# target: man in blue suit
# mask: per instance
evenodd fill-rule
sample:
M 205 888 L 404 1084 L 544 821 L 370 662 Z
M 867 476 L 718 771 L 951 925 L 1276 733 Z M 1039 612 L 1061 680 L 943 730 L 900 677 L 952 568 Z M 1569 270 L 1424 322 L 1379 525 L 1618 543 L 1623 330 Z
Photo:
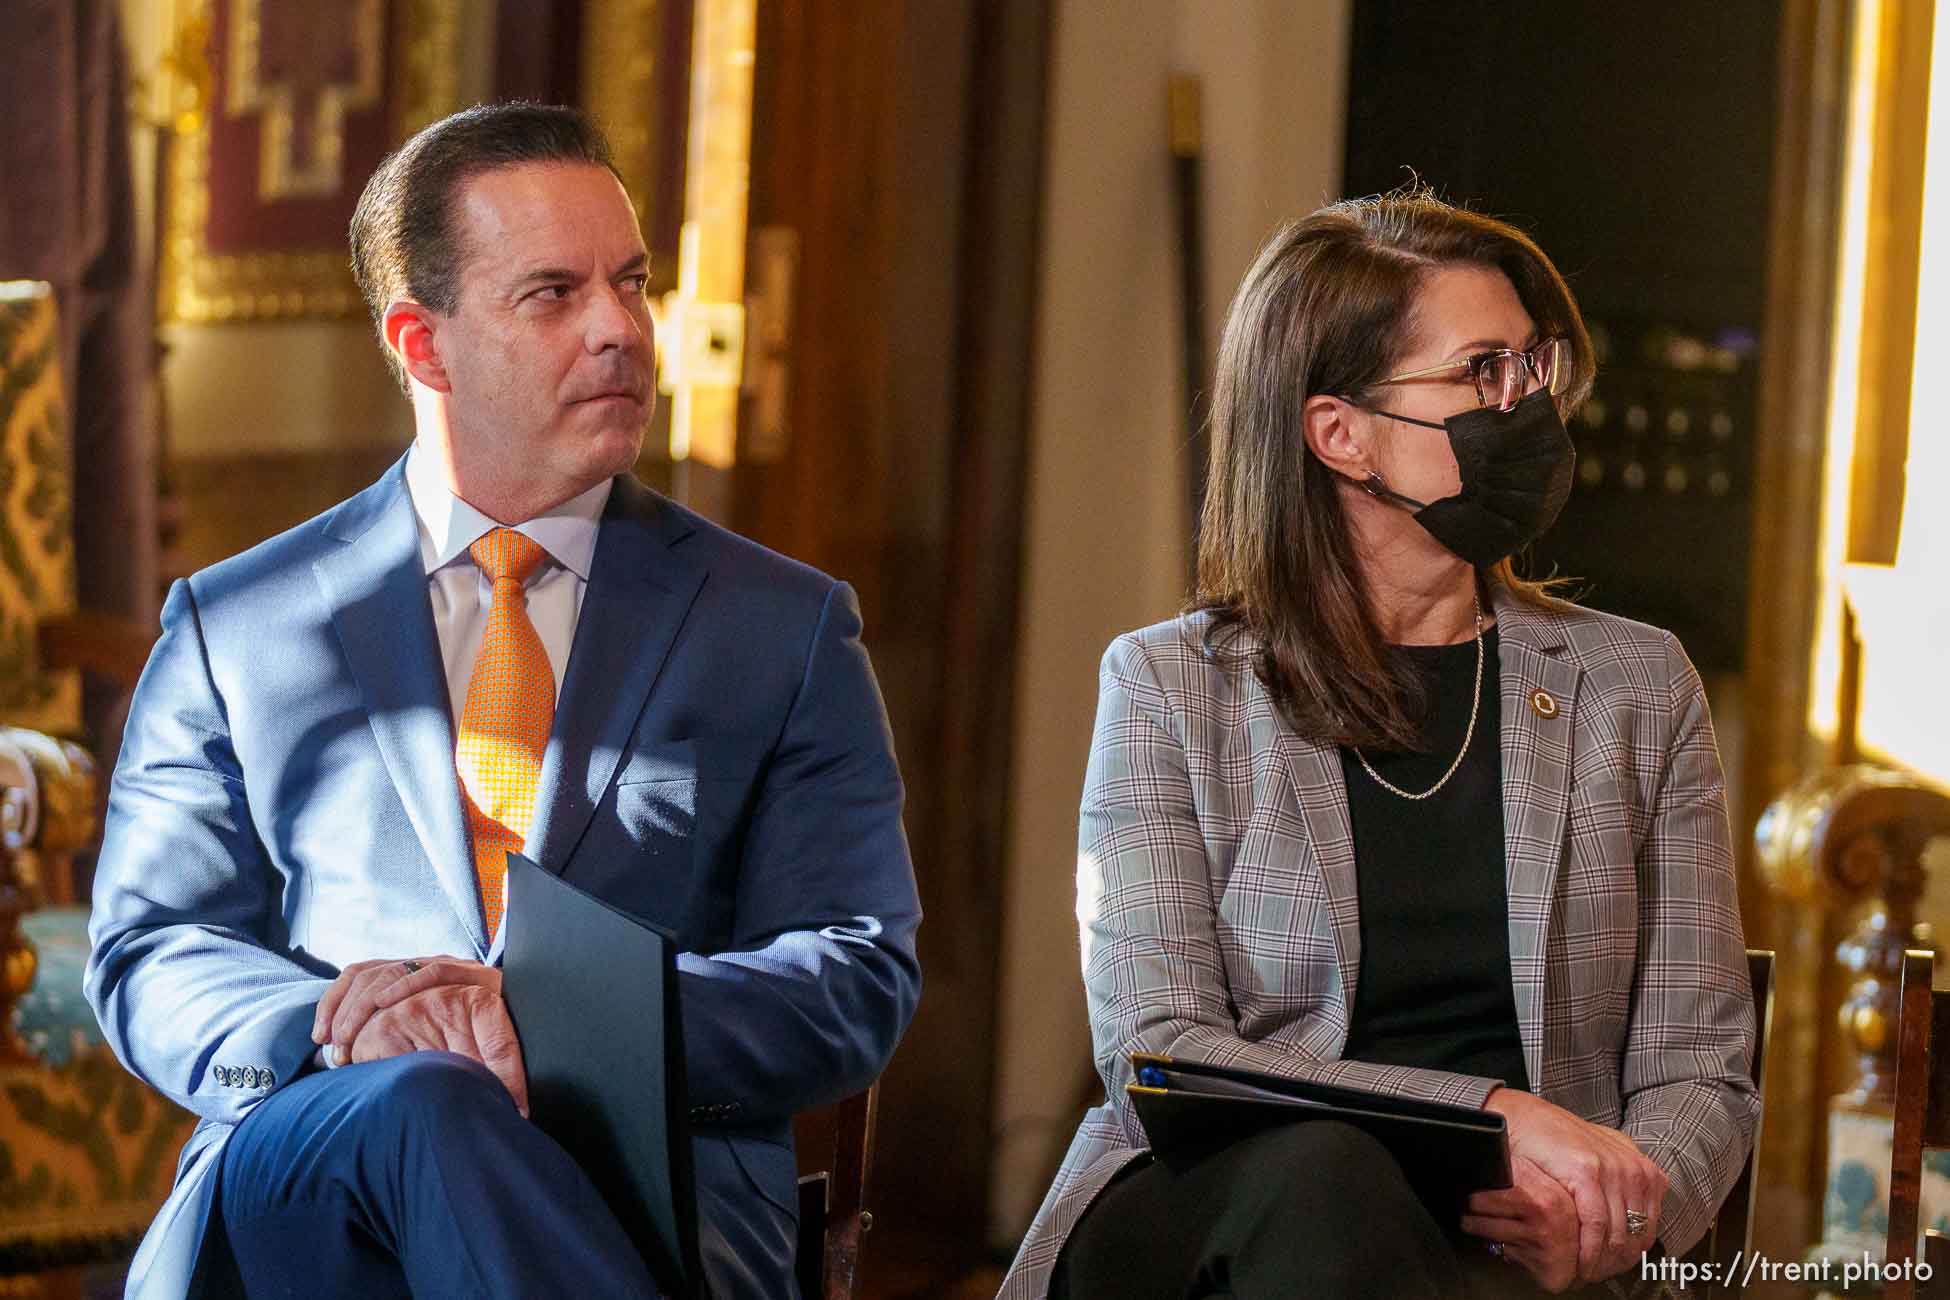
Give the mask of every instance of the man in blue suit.
M 378 483 L 316 519 L 174 586 L 126 728 L 97 875 L 87 990 L 108 1038 L 132 1072 L 202 1117 L 131 1275 L 130 1295 L 597 1296 L 650 1294 L 645 1267 L 574 1162 L 525 1118 L 525 1074 L 499 990 L 501 844 L 676 936 L 705 1278 L 718 1300 L 794 1295 L 795 1175 L 790 1116 L 862 1088 L 883 1069 L 918 999 L 917 903 L 889 734 L 850 588 L 695 517 L 630 477 L 654 396 L 645 248 L 631 207 L 595 128 L 571 110 L 500 104 L 456 114 L 419 133 L 373 175 L 352 225 L 354 266 L 416 416 L 415 445 Z M 493 719 L 515 662 L 523 663 L 531 745 Z

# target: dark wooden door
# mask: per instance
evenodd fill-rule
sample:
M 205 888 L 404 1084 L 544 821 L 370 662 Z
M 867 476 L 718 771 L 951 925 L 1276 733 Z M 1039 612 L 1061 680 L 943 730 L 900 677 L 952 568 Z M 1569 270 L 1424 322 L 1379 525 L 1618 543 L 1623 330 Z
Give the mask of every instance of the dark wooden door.
M 751 197 L 754 269 L 769 231 L 791 230 L 798 248 L 784 441 L 775 459 L 740 460 L 721 490 L 734 528 L 849 581 L 857 588 L 907 787 L 907 822 L 926 916 L 920 939 L 926 986 L 920 1012 L 884 1081 L 864 1271 L 868 1294 L 938 1294 L 984 1250 L 1003 865 L 1047 22 L 1041 3 L 880 0 L 854 6 L 783 0 L 759 8 Z
M 668 459 L 669 399 L 663 401 L 638 472 L 711 518 L 847 581 L 857 589 L 908 792 L 906 820 L 926 915 L 920 938 L 925 986 L 920 1012 L 884 1080 L 862 1271 L 864 1295 L 942 1295 L 985 1254 L 1003 864 L 1048 19 L 1043 0 L 766 0 L 757 6 L 746 279 L 748 356 L 735 463 L 726 469 Z M 638 197 L 661 291 L 676 287 L 691 43 L 701 24 L 689 2 L 650 9 L 567 0 L 547 12 L 503 2 L 501 84 L 537 95 L 616 103 L 651 138 Z M 636 109 L 602 90 L 606 72 L 590 65 L 591 25 L 637 14 L 635 39 L 663 75 Z M 767 338 L 760 298 L 777 294 L 787 280 L 783 339 Z

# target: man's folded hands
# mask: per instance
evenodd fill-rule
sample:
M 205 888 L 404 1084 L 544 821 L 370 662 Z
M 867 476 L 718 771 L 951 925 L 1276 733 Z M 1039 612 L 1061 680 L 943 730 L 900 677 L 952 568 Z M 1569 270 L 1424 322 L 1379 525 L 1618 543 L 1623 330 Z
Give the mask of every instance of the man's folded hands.
M 311 1038 L 323 1046 L 327 1064 L 334 1066 L 378 1060 L 418 1050 L 449 1050 L 479 1062 L 499 1077 L 522 1115 L 529 1115 L 525 1070 L 516 1034 L 501 995 L 500 969 L 442 955 L 418 958 L 363 961 L 349 964 L 326 990 L 317 1007 Z

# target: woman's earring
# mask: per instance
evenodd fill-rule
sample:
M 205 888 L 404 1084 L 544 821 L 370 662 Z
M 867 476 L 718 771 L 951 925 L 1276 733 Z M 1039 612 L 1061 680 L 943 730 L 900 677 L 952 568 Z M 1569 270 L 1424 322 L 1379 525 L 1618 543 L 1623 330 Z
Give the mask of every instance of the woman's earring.
M 1389 491 L 1384 480 L 1378 472 L 1370 471 L 1366 478 L 1359 485 L 1373 497 L 1385 499 L 1392 495 Z

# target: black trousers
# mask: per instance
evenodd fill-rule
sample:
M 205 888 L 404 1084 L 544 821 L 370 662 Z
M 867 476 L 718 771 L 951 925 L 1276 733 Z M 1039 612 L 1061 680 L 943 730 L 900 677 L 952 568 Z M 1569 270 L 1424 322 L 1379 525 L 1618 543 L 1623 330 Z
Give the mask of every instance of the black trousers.
M 1313 1121 L 1267 1130 L 1186 1162 L 1139 1158 L 1097 1196 L 1068 1239 L 1053 1276 L 1050 1300 L 1180 1300 L 1227 1296 L 1242 1300 L 1404 1300 L 1409 1297 L 1499 1300 L 1546 1296 L 1521 1267 L 1490 1256 L 1484 1243 L 1437 1222 L 1412 1190 L 1398 1163 L 1376 1139 L 1347 1124 Z M 1601 1285 L 1572 1294 L 1610 1296 Z

